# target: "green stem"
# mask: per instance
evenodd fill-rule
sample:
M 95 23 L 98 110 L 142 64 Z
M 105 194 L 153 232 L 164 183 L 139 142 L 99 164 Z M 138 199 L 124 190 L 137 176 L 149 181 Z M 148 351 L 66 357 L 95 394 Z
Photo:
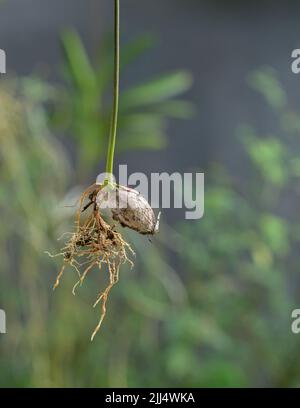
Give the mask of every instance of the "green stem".
M 113 108 L 108 146 L 107 154 L 106 171 L 107 174 L 112 175 L 113 173 L 114 156 L 117 130 L 118 115 L 119 99 L 119 87 L 120 65 L 120 5 L 119 0 L 115 0 L 115 4 L 114 41 L 114 95 Z

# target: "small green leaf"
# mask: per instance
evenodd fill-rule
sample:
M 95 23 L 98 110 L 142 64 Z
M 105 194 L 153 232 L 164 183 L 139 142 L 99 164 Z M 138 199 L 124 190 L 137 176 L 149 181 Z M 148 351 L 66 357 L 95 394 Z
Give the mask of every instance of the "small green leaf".
M 88 57 L 84 47 L 78 35 L 74 31 L 68 30 L 63 35 L 62 40 L 65 53 L 66 57 L 67 66 L 71 75 L 71 77 L 75 85 L 83 92 L 89 91 L 94 93 L 97 88 L 97 83 L 95 74 Z
M 267 181 L 281 188 L 286 181 L 288 176 L 287 157 L 286 147 L 284 145 L 279 139 L 272 136 L 264 138 L 259 138 L 252 133 L 253 132 L 251 128 L 244 128 L 242 131 L 242 139 L 250 158 L 260 171 L 263 178 Z
M 277 78 L 276 71 L 269 67 L 256 71 L 250 75 L 248 81 L 250 85 L 264 96 L 266 100 L 273 108 L 277 109 L 281 109 L 285 107 L 287 103 L 287 98 L 286 94 Z
M 128 133 L 124 133 L 119 139 L 117 146 L 117 151 L 136 150 L 159 150 L 165 147 L 167 142 L 165 136 L 163 132 L 156 131 L 156 133 L 153 132 L 149 133 L 144 132 Z
M 180 100 L 172 100 L 157 104 L 153 107 L 152 111 L 156 112 L 169 117 L 181 119 L 189 119 L 195 116 L 196 111 L 194 105 L 191 103 L 186 101 Z
M 138 107 L 160 102 L 176 96 L 188 90 L 191 86 L 192 82 L 192 78 L 189 73 L 182 71 L 155 79 L 149 81 L 123 92 L 121 99 L 121 106 L 126 109 L 134 107 Z
M 282 219 L 272 214 L 266 214 L 261 217 L 260 222 L 260 228 L 263 235 L 267 243 L 274 252 L 281 254 L 285 254 L 288 249 L 288 230 L 287 223 Z

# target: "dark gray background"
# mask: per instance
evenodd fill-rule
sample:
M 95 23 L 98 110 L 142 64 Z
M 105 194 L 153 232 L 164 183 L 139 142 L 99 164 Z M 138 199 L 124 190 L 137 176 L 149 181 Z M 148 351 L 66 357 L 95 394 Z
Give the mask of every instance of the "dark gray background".
M 216 160 L 223 160 L 235 171 L 243 175 L 243 158 L 240 145 L 236 141 L 236 126 L 244 122 L 253 124 L 263 133 L 272 130 L 272 116 L 259 96 L 247 86 L 246 77 L 252 70 L 265 65 L 271 66 L 278 70 L 282 81 L 289 94 L 291 102 L 297 107 L 299 100 L 300 77 L 291 73 L 290 66 L 292 49 L 300 47 L 300 4 L 295 1 L 262 1 L 258 2 L 187 0 L 122 0 L 122 40 L 126 41 L 144 32 L 154 32 L 160 39 L 159 45 L 136 64 L 122 79 L 123 86 L 134 80 L 141 80 L 157 74 L 183 68 L 190 71 L 194 78 L 194 86 L 188 96 L 196 105 L 197 117 L 191 121 L 171 121 L 168 131 L 171 143 L 169 149 L 161 152 L 132 153 L 120 158 L 121 162 L 129 161 L 131 171 L 157 171 L 208 170 L 208 164 Z M 7 0 L 2 3 L 0 18 L 0 47 L 6 49 L 8 71 L 23 75 L 46 67 L 51 78 L 57 80 L 62 56 L 59 41 L 61 30 L 66 26 L 76 28 L 82 36 L 90 52 L 94 52 L 103 34 L 112 28 L 113 0 Z

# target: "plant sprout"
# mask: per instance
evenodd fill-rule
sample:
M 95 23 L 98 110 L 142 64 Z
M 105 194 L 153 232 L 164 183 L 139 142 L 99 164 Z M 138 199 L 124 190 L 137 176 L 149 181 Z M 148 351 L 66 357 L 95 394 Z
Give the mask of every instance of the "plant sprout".
M 107 267 L 109 274 L 109 285 L 99 294 L 94 307 L 101 303 L 101 314 L 99 322 L 91 337 L 92 341 L 100 328 L 106 314 L 106 303 L 111 289 L 119 281 L 119 272 L 121 264 L 128 263 L 133 266 L 132 256 L 134 256 L 134 252 L 130 245 L 124 240 L 121 233 L 116 231 L 116 225 L 106 222 L 103 218 L 100 211 L 103 207 L 111 209 L 112 219 L 123 227 L 128 227 L 142 234 L 153 234 L 158 232 L 159 222 L 156 218 L 152 209 L 146 200 L 137 191 L 114 183 L 113 172 L 118 120 L 119 98 L 120 56 L 120 5 L 119 0 L 115 0 L 114 35 L 114 96 L 106 163 L 106 177 L 103 183 L 96 183 L 87 188 L 80 197 L 78 210 L 75 222 L 76 226 L 75 232 L 69 233 L 70 237 L 57 256 L 62 256 L 64 261 L 55 283 L 54 290 L 58 287 L 66 266 L 71 266 L 77 271 L 79 278 L 73 288 L 73 294 L 75 294 L 76 288 L 81 285 L 90 271 L 95 267 L 102 268 Z M 114 198 L 117 203 L 117 208 L 112 204 Z

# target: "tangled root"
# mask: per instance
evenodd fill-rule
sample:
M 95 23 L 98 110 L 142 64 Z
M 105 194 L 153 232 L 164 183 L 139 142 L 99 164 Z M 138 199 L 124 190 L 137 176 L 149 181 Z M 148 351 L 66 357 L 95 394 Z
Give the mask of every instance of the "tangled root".
M 106 314 L 106 305 L 109 294 L 114 285 L 119 281 L 119 270 L 121 265 L 127 262 L 133 267 L 133 263 L 129 257 L 128 253 L 134 256 L 134 252 L 130 246 L 114 228 L 105 222 L 101 216 L 97 205 L 96 198 L 97 194 L 102 187 L 98 185 L 92 185 L 82 194 L 76 220 L 76 229 L 74 233 L 70 233 L 70 237 L 61 251 L 57 256 L 61 255 L 64 261 L 63 265 L 57 276 L 53 289 L 55 290 L 59 285 L 65 269 L 67 266 L 71 266 L 77 271 L 79 278 L 74 286 L 72 291 L 74 295 L 78 286 L 81 286 L 89 272 L 96 266 L 100 271 L 105 265 L 109 273 L 109 285 L 98 296 L 94 306 L 95 308 L 101 302 L 101 314 L 99 322 L 91 336 L 91 340 L 93 340 L 101 326 Z M 82 213 L 90 208 L 93 210 L 86 216 L 82 222 Z M 84 205 L 87 199 L 89 199 L 88 204 Z

